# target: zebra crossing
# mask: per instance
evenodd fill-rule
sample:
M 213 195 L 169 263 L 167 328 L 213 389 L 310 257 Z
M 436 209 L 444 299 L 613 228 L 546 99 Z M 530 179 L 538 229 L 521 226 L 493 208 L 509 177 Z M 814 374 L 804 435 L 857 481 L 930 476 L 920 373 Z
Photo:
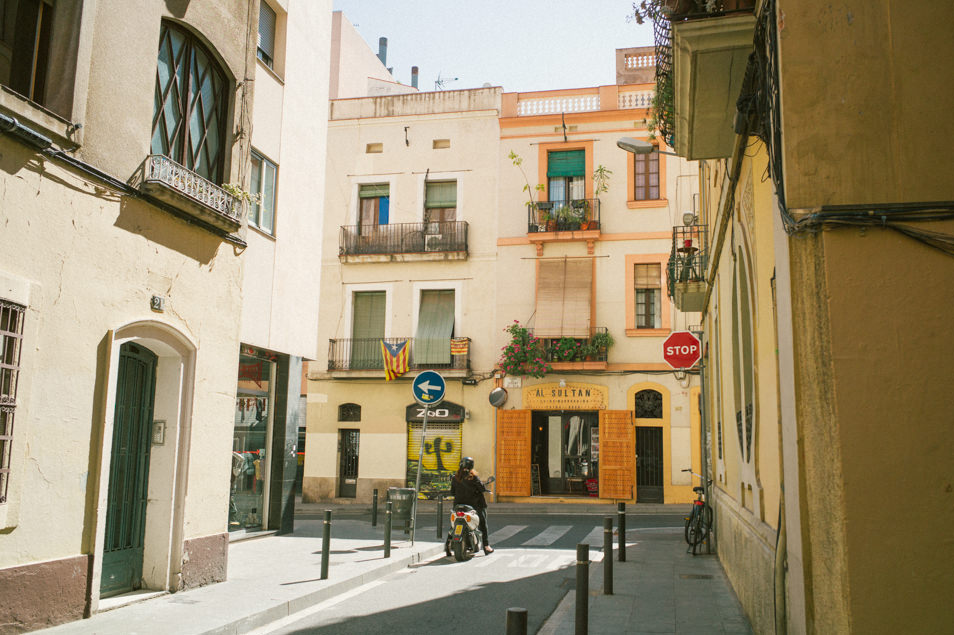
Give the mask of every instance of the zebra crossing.
M 527 525 L 506 525 L 490 532 L 490 542 L 495 548 L 502 547 L 507 548 L 528 547 L 564 549 L 575 549 L 577 544 L 589 544 L 592 551 L 601 549 L 603 544 L 603 526 L 588 527 L 579 525 L 555 525 L 531 527 Z

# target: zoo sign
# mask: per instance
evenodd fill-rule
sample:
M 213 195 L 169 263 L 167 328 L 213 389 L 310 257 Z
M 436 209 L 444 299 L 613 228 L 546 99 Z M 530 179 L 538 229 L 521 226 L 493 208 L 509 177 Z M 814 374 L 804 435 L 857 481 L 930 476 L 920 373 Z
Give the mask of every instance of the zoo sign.
M 677 370 L 692 368 L 701 358 L 701 341 L 691 332 L 687 331 L 673 332 L 663 343 L 663 358 L 673 368 Z

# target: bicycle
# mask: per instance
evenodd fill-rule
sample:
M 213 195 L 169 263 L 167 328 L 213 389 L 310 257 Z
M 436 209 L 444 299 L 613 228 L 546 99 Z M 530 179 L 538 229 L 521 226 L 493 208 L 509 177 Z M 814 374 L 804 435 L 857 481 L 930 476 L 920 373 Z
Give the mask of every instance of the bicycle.
M 697 486 L 692 489 L 698 495 L 693 503 L 690 515 L 686 518 L 684 536 L 687 543 L 693 555 L 696 555 L 697 548 L 707 540 L 712 529 L 713 513 L 705 497 L 705 487 Z M 702 476 L 693 472 L 689 469 L 684 469 L 683 472 L 688 472 L 702 480 Z M 710 478 L 706 485 L 713 484 Z

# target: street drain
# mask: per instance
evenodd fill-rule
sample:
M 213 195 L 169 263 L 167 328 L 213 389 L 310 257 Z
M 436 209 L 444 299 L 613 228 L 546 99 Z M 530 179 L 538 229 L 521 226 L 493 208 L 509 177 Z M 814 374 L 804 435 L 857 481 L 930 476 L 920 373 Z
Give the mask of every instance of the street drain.
M 713 575 L 699 574 L 681 574 L 679 578 L 686 579 L 713 579 Z

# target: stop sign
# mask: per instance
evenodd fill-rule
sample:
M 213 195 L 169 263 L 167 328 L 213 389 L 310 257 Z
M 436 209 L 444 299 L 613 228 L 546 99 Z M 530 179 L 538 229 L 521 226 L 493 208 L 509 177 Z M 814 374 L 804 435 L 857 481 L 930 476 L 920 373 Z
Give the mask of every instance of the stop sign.
M 685 369 L 693 367 L 701 356 L 701 341 L 690 331 L 681 331 L 672 333 L 663 343 L 663 356 L 666 362 L 674 369 Z

